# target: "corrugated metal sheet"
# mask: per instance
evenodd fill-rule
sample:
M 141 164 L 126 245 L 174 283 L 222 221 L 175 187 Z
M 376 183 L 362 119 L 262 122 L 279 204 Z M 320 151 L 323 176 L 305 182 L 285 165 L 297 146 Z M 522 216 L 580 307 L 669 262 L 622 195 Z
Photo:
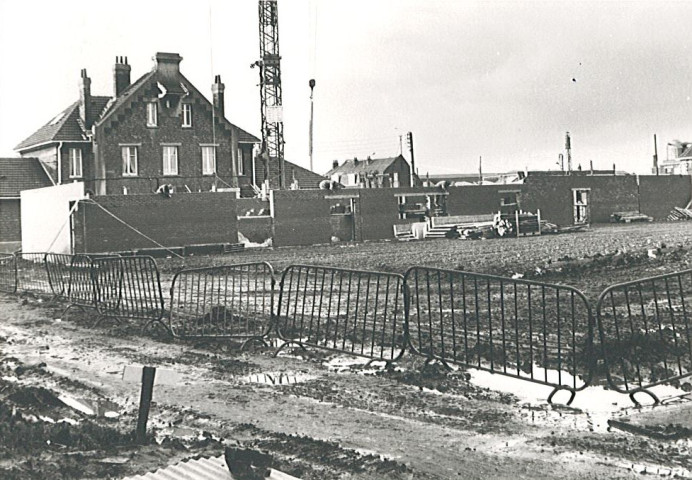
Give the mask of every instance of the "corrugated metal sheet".
M 205 458 L 194 460 L 187 460 L 163 469 L 159 469 L 154 472 L 141 475 L 123 478 L 123 480 L 234 480 L 227 467 L 225 462 L 224 455 L 217 456 L 219 457 Z M 300 480 L 300 479 L 276 470 L 271 470 L 271 475 L 266 479 L 271 480 Z

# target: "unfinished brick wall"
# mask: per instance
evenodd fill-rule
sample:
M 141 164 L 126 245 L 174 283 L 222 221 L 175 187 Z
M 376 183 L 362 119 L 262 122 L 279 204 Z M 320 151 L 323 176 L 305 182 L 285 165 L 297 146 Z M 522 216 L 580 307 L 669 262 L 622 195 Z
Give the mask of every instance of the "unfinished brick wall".
M 497 213 L 501 208 L 501 198 L 509 194 L 507 192 L 523 191 L 524 186 L 520 184 L 510 185 L 479 185 L 452 187 L 448 188 L 447 205 L 447 211 L 449 215 L 483 215 Z M 524 208 L 521 205 L 521 193 L 518 197 L 520 208 Z
M 692 193 L 692 176 L 686 176 L 661 175 L 659 176 L 643 176 L 639 177 L 639 192 L 641 212 L 652 217 L 656 220 L 665 220 L 674 207 L 679 207 L 684 208 L 690 200 Z
M 609 223 L 612 212 L 625 211 L 639 211 L 639 195 L 636 175 L 620 175 L 616 176 L 608 175 L 574 175 L 561 176 L 556 175 L 536 176 L 529 175 L 526 179 L 521 198 L 521 208 L 533 212 L 540 208 L 542 218 L 558 225 L 570 225 L 574 224 L 573 211 L 573 189 L 590 189 L 589 203 L 591 210 L 590 223 Z
M 393 225 L 414 222 L 415 218 L 399 219 L 399 210 L 398 197 L 402 195 L 419 195 L 428 193 L 432 194 L 439 193 L 440 189 L 428 188 L 384 188 L 382 189 L 362 189 L 358 198 L 359 207 L 356 217 L 357 226 L 356 230 L 360 235 L 356 240 L 376 240 L 393 238 Z
M 323 244 L 331 242 L 330 206 L 329 201 L 325 199 L 326 190 L 274 191 L 274 203 L 275 207 L 274 222 L 274 246 Z
M 273 219 L 270 217 L 241 217 L 238 218 L 238 232 L 240 233 L 251 242 L 258 243 L 263 243 L 268 239 L 273 238 Z
M 196 244 L 221 243 L 237 243 L 238 222 L 236 214 L 235 193 L 193 193 L 174 195 L 169 198 L 158 195 L 125 195 L 97 196 L 92 199 L 101 205 L 116 216 L 159 243 L 167 247 L 177 247 Z M 96 205 L 82 202 L 73 217 L 73 232 L 76 253 L 128 251 L 143 248 L 156 247 L 153 243 L 109 215 Z

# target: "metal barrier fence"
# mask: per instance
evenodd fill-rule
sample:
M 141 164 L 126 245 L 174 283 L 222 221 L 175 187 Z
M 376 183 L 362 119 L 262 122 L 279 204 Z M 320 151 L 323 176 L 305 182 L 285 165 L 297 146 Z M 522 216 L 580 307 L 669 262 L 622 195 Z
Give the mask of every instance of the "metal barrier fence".
M 606 367 L 608 383 L 618 392 L 629 394 L 634 403 L 638 403 L 634 394 L 641 392 L 648 394 L 657 403 L 661 402 L 649 388 L 664 383 L 673 383 L 692 374 L 692 309 L 692 270 L 678 272 L 614 285 L 606 289 L 600 296 L 596 308 L 602 352 Z
M 548 398 L 549 403 L 557 391 L 564 389 L 572 393 L 567 404 L 571 403 L 576 392 L 585 388 L 591 381 L 594 362 L 592 351 L 593 325 L 589 303 L 581 292 L 571 287 L 449 270 L 420 267 L 413 267 L 407 271 L 405 277 L 410 295 L 408 320 L 410 344 L 413 351 L 432 360 L 468 366 L 551 386 L 553 390 Z
M 12 254 L 0 254 L 0 292 L 9 293 L 15 293 L 17 289 L 16 257 Z
M 49 282 L 55 297 L 67 301 L 68 305 L 63 312 L 63 316 L 73 307 L 96 309 L 97 300 L 94 282 L 92 278 L 92 260 L 90 256 L 84 255 L 55 254 L 50 253 L 45 255 L 45 264 Z
M 281 279 L 276 321 L 278 335 L 285 343 L 280 348 L 292 343 L 343 352 L 376 360 L 394 361 L 402 355 L 406 346 L 404 276 L 394 274 L 300 265 L 291 265 L 284 271 Z
M 164 313 L 164 301 L 161 289 L 160 277 L 154 258 L 146 256 L 137 256 L 133 257 L 104 257 L 93 259 L 91 263 L 91 276 L 94 282 L 95 294 L 97 299 L 96 306 L 99 316 L 98 321 L 104 318 L 139 320 L 144 320 L 143 331 L 152 323 L 158 322 L 168 330 L 168 326 L 162 320 Z
M 100 257 L 32 253 L 0 254 L 0 292 L 50 294 L 82 307 L 95 307 L 100 318 L 121 318 L 144 321 L 144 328 L 159 321 L 172 335 L 182 338 L 216 337 L 265 340 L 275 324 L 278 337 L 287 345 L 310 346 L 389 362 L 399 359 L 408 345 L 414 353 L 448 364 L 459 364 L 554 387 L 548 401 L 561 389 L 571 392 L 570 404 L 576 392 L 589 386 L 594 372 L 594 318 L 583 294 L 572 287 L 443 269 L 412 267 L 405 275 L 302 265 L 290 265 L 281 276 L 278 302 L 274 302 L 275 279 L 272 267 L 265 262 L 183 270 L 174 276 L 171 288 L 171 307 L 169 323 L 162 321 L 165 313 L 159 273 L 153 257 Z M 690 311 L 692 303 L 692 269 L 611 286 L 600 295 L 596 308 L 598 331 L 609 384 L 617 391 L 633 396 L 642 391 L 659 402 L 651 387 L 692 376 L 692 341 Z
M 53 293 L 45 265 L 45 259 L 46 253 L 19 253 L 15 254 L 17 291 L 23 293 L 32 293 L 42 295 L 52 295 Z
M 182 270 L 174 276 L 170 291 L 171 301 L 170 307 L 169 328 L 173 335 L 182 338 L 233 338 L 262 341 L 269 334 L 274 308 L 274 289 L 275 281 L 273 269 L 267 262 L 253 263 Z
M 44 255 L 44 259 L 49 285 L 54 296 L 61 299 L 66 299 L 69 290 L 70 266 L 74 255 L 63 254 L 48 253 Z

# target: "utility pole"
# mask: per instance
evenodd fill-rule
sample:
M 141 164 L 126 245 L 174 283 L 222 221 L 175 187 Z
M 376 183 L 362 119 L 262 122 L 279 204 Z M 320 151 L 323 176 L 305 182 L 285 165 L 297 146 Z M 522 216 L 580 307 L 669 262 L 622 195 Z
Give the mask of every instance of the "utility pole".
M 409 149 L 411 160 L 410 186 L 413 187 L 414 185 L 414 179 L 415 165 L 414 152 L 413 137 L 412 132 L 407 132 L 407 141 Z
M 569 132 L 566 132 L 565 146 L 567 154 L 567 164 L 568 172 L 570 173 L 572 172 L 572 168 L 571 147 L 571 141 Z
M 659 173 L 658 161 L 657 146 L 657 137 L 655 133 L 654 136 L 654 152 L 653 161 L 654 165 L 655 173 L 658 177 Z
M 313 171 L 313 136 L 314 114 L 314 109 L 313 94 L 314 88 L 316 84 L 315 79 L 309 79 L 310 95 L 310 113 L 309 136 L 309 150 L 310 170 Z

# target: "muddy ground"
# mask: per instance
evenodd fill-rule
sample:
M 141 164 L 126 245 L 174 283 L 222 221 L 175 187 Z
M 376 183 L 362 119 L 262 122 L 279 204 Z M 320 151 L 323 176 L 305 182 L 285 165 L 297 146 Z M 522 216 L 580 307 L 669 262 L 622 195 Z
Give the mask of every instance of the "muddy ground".
M 634 412 L 627 398 L 596 386 L 578 394 L 573 408 L 548 406 L 549 387 L 526 388 L 503 378 L 460 369 L 450 372 L 407 355 L 393 368 L 371 365 L 329 352 L 290 350 L 273 359 L 273 349 L 256 347 L 244 352 L 231 343 L 181 343 L 160 335 L 141 336 L 136 325 L 103 324 L 92 329 L 93 314 L 64 316 L 61 305 L 48 305 L 46 298 L 0 295 L 0 439 L 0 478 L 117 478 L 144 473 L 184 459 L 220 455 L 226 445 L 247 447 L 270 453 L 275 468 L 304 479 L 454 478 L 569 479 L 651 478 L 651 474 L 692 478 L 692 440 L 683 429 L 675 439 L 653 438 L 608 427 L 608 421 Z M 556 255 L 554 261 L 525 265 L 524 274 L 577 285 L 595 293 L 603 283 L 683 268 L 691 261 L 683 229 L 675 225 L 669 241 L 673 249 L 653 243 L 630 233 L 627 249 L 595 250 L 593 241 L 571 240 L 587 252 Z M 123 369 L 130 365 L 150 365 L 172 371 L 179 377 L 173 385 L 156 384 L 146 443 L 139 446 L 131 435 L 136 425 L 139 384 L 123 380 Z M 293 258 L 303 249 L 269 251 L 274 258 Z M 499 260 L 485 271 L 515 270 L 515 264 Z M 461 242 L 442 241 L 442 248 L 456 249 Z M 529 252 L 535 250 L 528 239 L 519 239 Z M 373 244 L 371 250 L 383 251 L 383 244 Z M 357 246 L 359 257 L 369 248 Z M 387 264 L 389 270 L 399 270 L 398 264 Z

